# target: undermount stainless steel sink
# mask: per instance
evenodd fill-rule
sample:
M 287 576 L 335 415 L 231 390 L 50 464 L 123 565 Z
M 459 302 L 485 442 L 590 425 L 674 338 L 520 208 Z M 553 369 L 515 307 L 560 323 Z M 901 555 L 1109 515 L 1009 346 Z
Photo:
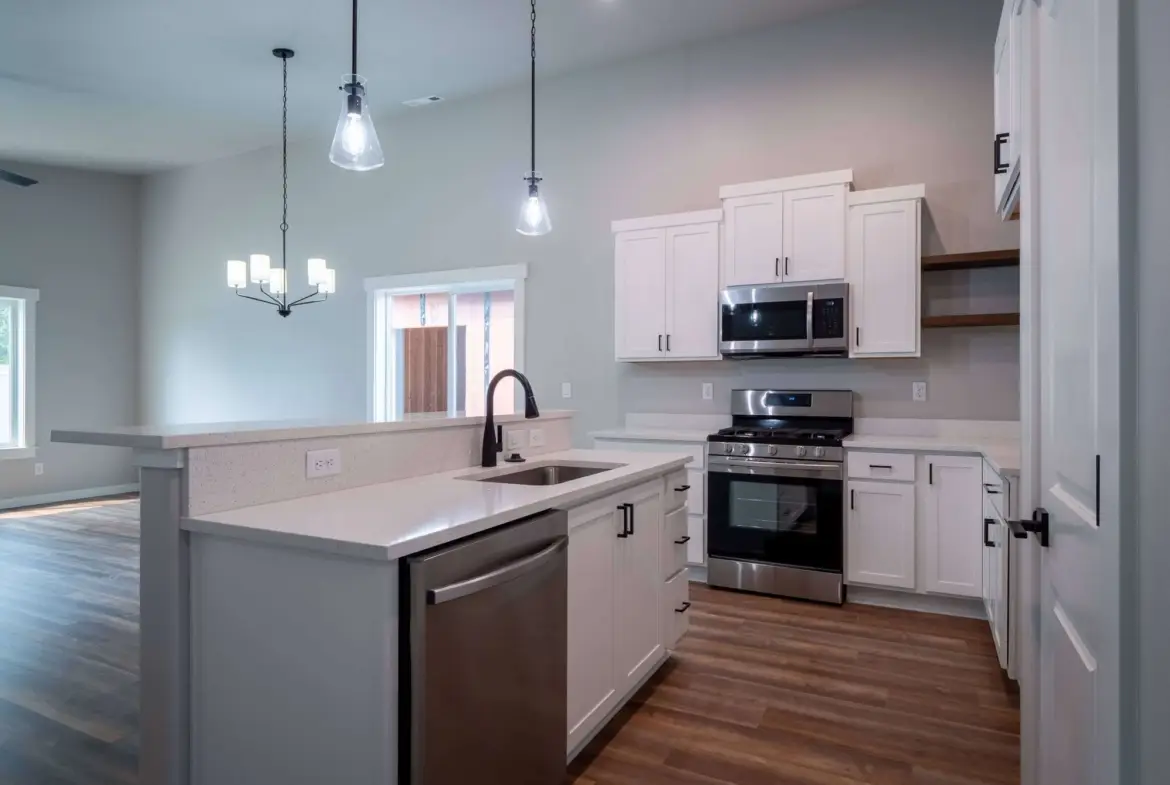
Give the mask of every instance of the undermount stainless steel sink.
M 547 464 L 515 472 L 466 478 L 482 482 L 502 483 L 535 486 L 549 486 L 556 485 L 590 476 L 621 467 L 624 464 L 602 464 L 584 465 L 562 464 Z

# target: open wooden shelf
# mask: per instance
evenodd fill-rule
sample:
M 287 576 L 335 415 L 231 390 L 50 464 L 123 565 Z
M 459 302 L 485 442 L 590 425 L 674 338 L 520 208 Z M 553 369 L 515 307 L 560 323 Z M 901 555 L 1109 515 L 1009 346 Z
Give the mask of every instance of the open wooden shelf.
M 995 313 L 993 314 L 972 314 L 937 316 L 923 316 L 922 321 L 922 328 L 928 328 L 992 327 L 997 326 L 1018 326 L 1020 322 L 1020 313 Z
M 1004 249 L 995 251 L 927 256 L 922 258 L 922 271 L 976 269 L 985 268 L 1019 266 L 1020 262 L 1020 249 Z

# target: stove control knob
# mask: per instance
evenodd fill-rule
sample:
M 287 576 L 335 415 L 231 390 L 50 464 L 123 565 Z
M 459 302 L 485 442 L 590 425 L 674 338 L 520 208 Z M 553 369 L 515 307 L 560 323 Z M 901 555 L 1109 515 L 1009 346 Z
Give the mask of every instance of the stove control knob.
M 806 446 L 796 446 L 795 452 L 798 457 L 804 457 L 807 452 Z
M 751 451 L 751 446 L 746 444 L 740 446 L 739 450 L 742 455 L 748 455 Z
M 778 455 L 778 447 L 774 445 L 768 446 L 769 455 L 774 456 Z
M 823 458 L 825 454 L 825 448 L 817 446 L 814 452 L 816 458 Z
M 724 449 L 727 454 L 731 454 L 734 450 L 734 445 L 729 443 L 724 445 Z

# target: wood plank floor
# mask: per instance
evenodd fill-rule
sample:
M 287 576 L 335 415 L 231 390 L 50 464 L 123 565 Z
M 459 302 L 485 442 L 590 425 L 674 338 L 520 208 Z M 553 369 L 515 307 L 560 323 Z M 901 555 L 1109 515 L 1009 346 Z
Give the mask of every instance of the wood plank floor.
M 0 513 L 0 783 L 7 785 L 114 785 L 137 782 L 138 715 L 138 502 L 123 499 Z
M 718 591 L 692 584 L 692 627 L 679 652 L 571 766 L 568 782 L 580 785 L 1008 785 L 1018 782 L 1018 701 L 1000 674 L 985 623 L 862 606 L 839 608 Z M 0 782 L 4 785 L 125 785 L 137 782 L 138 504 L 122 500 L 0 514 Z
M 1002 678 L 985 622 L 855 605 L 839 608 L 715 590 L 692 583 L 691 629 L 676 655 L 571 765 L 568 782 L 578 785 L 922 785 L 1011 785 L 1019 782 L 1019 717 L 1017 692 Z

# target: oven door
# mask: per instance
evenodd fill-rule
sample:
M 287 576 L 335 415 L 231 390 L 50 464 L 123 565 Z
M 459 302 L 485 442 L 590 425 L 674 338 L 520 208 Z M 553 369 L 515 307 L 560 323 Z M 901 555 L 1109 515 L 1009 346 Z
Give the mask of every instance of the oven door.
M 709 460 L 707 496 L 708 530 L 708 554 L 714 557 L 764 562 L 795 567 L 843 572 L 843 470 L 841 464 L 768 460 L 711 456 Z

